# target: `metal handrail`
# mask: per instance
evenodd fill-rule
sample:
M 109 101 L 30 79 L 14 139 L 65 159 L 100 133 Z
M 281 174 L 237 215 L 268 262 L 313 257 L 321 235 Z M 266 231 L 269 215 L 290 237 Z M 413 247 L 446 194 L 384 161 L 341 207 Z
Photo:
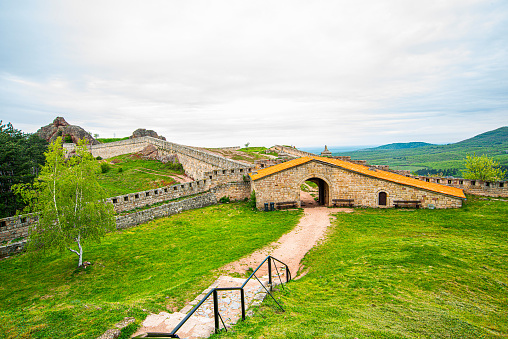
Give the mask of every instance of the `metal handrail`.
M 246 285 L 254 276 L 266 291 L 283 311 L 285 311 L 269 291 L 263 284 L 255 274 L 262 266 L 268 260 L 268 270 L 270 291 L 272 288 L 272 268 L 271 270 L 272 260 L 276 261 L 282 264 L 286 267 L 286 283 L 291 280 L 291 275 L 288 265 L 271 256 L 267 256 L 257 267 L 240 287 L 222 287 L 214 288 L 208 292 L 198 304 L 194 306 L 173 330 L 169 333 L 149 332 L 134 338 L 145 338 L 149 337 L 166 338 L 179 338 L 176 333 L 207 299 L 212 295 L 214 299 L 214 311 L 215 333 L 218 333 L 220 329 L 219 318 L 222 322 L 223 328 L 227 330 L 218 309 L 218 296 L 217 291 L 239 290 L 241 294 L 241 300 L 242 320 L 245 320 L 245 293 L 244 289 Z M 276 265 L 275 266 L 277 273 L 277 275 L 283 287 L 283 284 Z

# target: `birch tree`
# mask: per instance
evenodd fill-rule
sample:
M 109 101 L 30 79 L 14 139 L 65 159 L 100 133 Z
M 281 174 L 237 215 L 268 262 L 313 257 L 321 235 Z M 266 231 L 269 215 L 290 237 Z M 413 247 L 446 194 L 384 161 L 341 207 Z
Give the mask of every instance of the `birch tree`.
M 89 241 L 99 241 L 107 232 L 115 229 L 113 205 L 105 202 L 106 194 L 104 190 L 98 183 L 97 178 L 100 168 L 98 163 L 87 149 L 85 140 L 81 140 L 76 147 L 76 154 L 66 159 L 62 144 L 63 139 L 59 138 L 49 146 L 48 150 L 45 154 L 46 161 L 36 182 L 33 186 L 21 185 L 17 186 L 17 190 L 39 215 L 38 223 L 31 228 L 27 248 L 30 253 L 37 255 L 51 249 L 69 250 L 78 256 L 78 267 L 83 265 L 83 245 Z

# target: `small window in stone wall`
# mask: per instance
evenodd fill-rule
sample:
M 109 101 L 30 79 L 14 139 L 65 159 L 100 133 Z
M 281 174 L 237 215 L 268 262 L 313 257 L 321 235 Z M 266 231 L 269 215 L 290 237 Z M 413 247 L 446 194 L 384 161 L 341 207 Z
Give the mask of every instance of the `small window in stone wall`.
M 430 179 L 428 178 L 427 177 L 426 182 L 430 182 Z
M 437 179 L 436 182 L 439 183 L 440 183 L 440 179 Z
M 139 194 L 135 194 L 135 199 L 139 199 Z
M 463 180 L 460 180 L 459 183 L 461 185 L 463 185 Z
M 28 218 L 24 217 L 20 219 L 21 221 L 21 223 L 26 223 L 27 219 Z
M 503 188 L 504 187 L 504 183 L 502 182 L 500 182 L 499 185 L 500 188 Z
M 448 180 L 448 184 L 452 184 L 452 180 Z
M 177 186 L 175 186 L 173 190 L 177 190 Z
M 240 169 L 240 173 L 244 172 L 243 171 L 243 169 Z
M 225 174 L 226 174 L 226 170 L 223 170 L 222 173 Z
M 164 192 L 167 193 L 168 191 L 167 187 L 166 189 L 165 187 Z
M 192 188 L 192 183 L 189 183 L 189 187 Z
M 113 201 L 112 202 L 115 204 L 119 201 L 115 198 L 111 200 Z
M 155 190 L 154 193 L 156 196 L 158 194 L 158 190 Z
M 212 176 L 209 176 L 210 179 L 212 179 Z
M 146 197 L 150 196 L 150 192 L 146 192 Z
M 129 197 L 127 196 L 125 196 L 124 199 L 124 201 L 129 201 Z
M 476 185 L 476 181 L 471 181 L 471 185 L 474 186 Z
M 486 182 L 485 185 L 486 187 L 490 187 L 490 182 Z
M 0 224 L 0 229 L 2 227 L 6 227 L 6 223 L 7 225 L 6 221 L 1 221 Z

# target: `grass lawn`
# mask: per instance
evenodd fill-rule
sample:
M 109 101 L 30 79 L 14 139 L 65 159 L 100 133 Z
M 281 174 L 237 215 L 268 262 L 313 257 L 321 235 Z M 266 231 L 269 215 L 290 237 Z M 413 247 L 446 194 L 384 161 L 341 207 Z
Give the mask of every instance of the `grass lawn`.
M 220 336 L 227 338 L 508 338 L 508 201 L 483 200 L 470 196 L 463 209 L 449 210 L 432 210 L 356 209 L 352 214 L 338 214 L 327 241 L 309 253 L 304 261 L 310 272 L 300 280 L 290 282 L 285 290 L 275 294 L 287 311 L 282 314 L 268 297 L 256 311 L 254 316 L 235 326 L 234 331 Z
M 127 140 L 130 138 L 128 137 L 123 137 L 121 138 L 97 138 L 96 140 L 100 142 L 101 143 L 107 143 L 114 142 L 118 141 Z
M 109 196 L 114 196 L 142 191 L 174 184 L 178 183 L 170 176 L 176 174 L 184 174 L 183 170 L 179 170 L 169 163 L 165 164 L 156 160 L 149 160 L 141 159 L 127 154 L 105 160 L 104 163 L 109 164 L 110 168 L 108 172 L 100 174 L 98 180 L 101 186 L 105 188 Z
M 100 244 L 84 244 L 84 260 L 94 263 L 86 269 L 76 269 L 77 256 L 69 252 L 49 254 L 29 270 L 27 255 L 19 255 L 0 261 L 0 338 L 95 338 L 127 316 L 134 316 L 139 324 L 149 312 L 171 311 L 175 307 L 179 309 L 203 290 L 215 279 L 218 269 L 225 264 L 236 260 L 277 239 L 296 225 L 301 215 L 301 211 L 278 211 L 267 213 L 252 210 L 242 203 L 220 205 L 189 211 L 132 228 L 108 234 Z

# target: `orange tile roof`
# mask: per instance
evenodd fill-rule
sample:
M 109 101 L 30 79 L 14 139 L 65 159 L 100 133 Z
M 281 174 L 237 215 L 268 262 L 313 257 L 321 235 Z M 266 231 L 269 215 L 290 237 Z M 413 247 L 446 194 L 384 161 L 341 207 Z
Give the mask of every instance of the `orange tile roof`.
M 390 172 L 384 171 L 378 169 L 372 170 L 367 166 L 357 164 L 336 159 L 314 156 L 312 157 L 303 157 L 279 164 L 260 170 L 255 174 L 250 174 L 252 180 L 254 181 L 275 173 L 303 164 L 314 160 L 326 163 L 343 168 L 347 170 L 368 176 L 400 184 L 423 189 L 430 191 L 453 196 L 465 199 L 466 198 L 462 189 L 419 180 Z

